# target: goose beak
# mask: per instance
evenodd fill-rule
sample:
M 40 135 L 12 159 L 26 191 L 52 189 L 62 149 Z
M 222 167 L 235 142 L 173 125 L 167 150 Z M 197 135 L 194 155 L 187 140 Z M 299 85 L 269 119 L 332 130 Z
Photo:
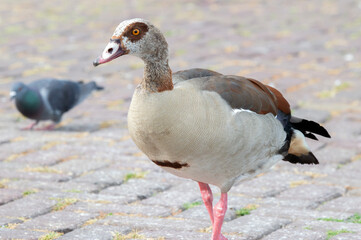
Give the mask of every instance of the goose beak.
M 93 61 L 93 64 L 95 67 L 101 64 L 109 62 L 127 53 L 121 46 L 120 40 L 118 39 L 111 39 L 110 41 L 105 48 L 101 56 L 100 56 Z
M 16 92 L 15 91 L 11 91 L 9 94 L 10 98 L 10 100 L 13 100 L 16 96 Z

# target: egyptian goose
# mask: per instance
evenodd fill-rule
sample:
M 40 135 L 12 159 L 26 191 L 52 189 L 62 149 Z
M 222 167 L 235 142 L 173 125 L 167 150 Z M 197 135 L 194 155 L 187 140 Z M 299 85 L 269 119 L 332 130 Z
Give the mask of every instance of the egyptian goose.
M 54 128 L 56 123 L 59 123 L 63 114 L 82 102 L 85 98 L 89 96 L 92 91 L 97 90 L 102 90 L 104 87 L 99 86 L 94 82 L 84 83 L 81 81 L 77 82 L 66 80 L 60 80 L 51 78 L 47 78 L 34 81 L 27 85 L 21 82 L 14 83 L 10 92 L 11 99 L 15 99 L 15 105 L 19 112 L 26 117 L 36 121 L 23 130 L 32 129 L 42 120 L 51 120 L 55 123 L 39 129 L 48 130 Z
M 138 56 L 145 62 L 144 78 L 135 90 L 128 113 L 128 126 L 131 137 L 136 144 L 149 158 L 153 162 L 165 170 L 180 177 L 192 179 L 198 182 L 203 200 L 208 211 L 213 227 L 212 240 L 226 239 L 220 232 L 227 206 L 227 193 L 236 181 L 246 179 L 266 170 L 280 160 L 304 164 L 318 164 L 318 161 L 305 142 L 305 136 L 316 139 L 315 134 L 330 137 L 327 131 L 317 123 L 291 116 L 289 104 L 279 91 L 256 80 L 232 75 L 225 75 L 205 69 L 192 69 L 172 73 L 168 63 L 168 45 L 160 30 L 147 21 L 139 18 L 124 21 L 117 27 L 103 53 L 93 62 L 94 66 L 105 63 L 126 54 Z M 221 196 L 218 203 L 212 208 L 213 195 L 208 184 L 212 184 L 220 188 Z

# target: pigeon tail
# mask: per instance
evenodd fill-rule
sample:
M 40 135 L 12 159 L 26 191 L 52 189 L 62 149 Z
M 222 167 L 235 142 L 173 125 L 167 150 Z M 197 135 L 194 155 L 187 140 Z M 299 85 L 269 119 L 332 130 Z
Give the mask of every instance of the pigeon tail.
M 103 87 L 98 85 L 93 81 L 88 83 L 78 82 L 79 84 L 80 90 L 80 94 L 79 99 L 77 104 L 81 103 L 84 99 L 88 97 L 88 95 L 90 95 L 92 91 L 96 90 L 97 91 L 102 90 L 105 88 Z

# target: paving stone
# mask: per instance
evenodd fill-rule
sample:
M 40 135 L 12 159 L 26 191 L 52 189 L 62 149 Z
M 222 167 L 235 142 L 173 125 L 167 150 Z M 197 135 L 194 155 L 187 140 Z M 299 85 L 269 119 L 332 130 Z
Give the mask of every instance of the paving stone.
M 28 240 L 35 240 L 40 239 L 40 237 L 44 235 L 44 232 L 34 231 L 28 230 L 16 229 L 0 228 L 0 239 L 5 240 L 21 239 Z
M 202 233 L 194 231 L 190 232 L 182 231 L 168 231 L 170 232 L 161 231 L 143 230 L 138 233 L 143 236 L 144 236 L 148 239 L 167 239 L 188 240 L 208 240 L 212 237 L 210 233 Z M 232 237 L 227 239 L 232 240 Z
M 326 146 L 326 147 L 316 151 L 315 153 L 318 157 L 323 159 L 322 163 L 327 164 L 334 163 L 341 164 L 345 164 L 351 161 L 351 158 L 356 155 L 356 150 L 342 148 L 337 146 L 330 145 Z
M 6 203 L 20 198 L 24 195 L 23 194 L 21 191 L 13 189 L 5 188 L 0 189 L 0 205 L 6 204 Z
M 170 216 L 172 213 L 171 209 L 162 206 L 143 205 L 138 203 L 126 204 L 117 203 L 119 204 L 96 202 L 78 202 L 66 208 L 70 211 L 81 211 L 100 214 L 101 213 L 112 214 L 116 213 L 130 215 L 135 215 L 153 217 L 163 217 Z
M 184 221 L 183 219 L 171 218 L 155 218 L 132 216 L 119 216 L 113 215 L 98 221 L 94 224 L 104 225 L 121 226 L 128 226 L 138 230 L 146 229 L 154 231 L 198 231 L 211 225 L 208 221 L 203 222 L 199 221 L 191 220 Z
M 172 188 L 167 191 L 157 194 L 149 198 L 142 201 L 142 204 L 159 205 L 177 208 L 181 208 L 185 203 L 191 203 L 197 201 L 202 201 L 199 190 L 198 186 L 196 186 L 195 182 L 191 181 L 187 181 L 182 184 Z
M 279 198 L 297 199 L 308 200 L 309 200 L 313 202 L 307 207 L 311 208 L 315 208 L 320 204 L 326 201 L 342 196 L 345 190 L 340 188 L 337 188 L 323 185 L 305 184 L 307 185 L 302 185 L 294 188 L 288 189 L 288 190 L 281 193 L 278 197 Z
M 51 195 L 44 194 L 40 193 L 35 193 L 37 194 L 32 194 L 20 199 L 16 200 L 4 205 L 0 206 L 0 216 L 3 216 L 15 218 L 32 218 L 49 212 L 56 203 L 57 200 L 51 199 Z
M 236 234 L 240 236 L 245 237 L 252 239 L 258 239 L 268 234 L 277 230 L 290 223 L 291 221 L 285 219 L 272 217 L 261 217 L 257 216 L 250 214 L 252 215 L 243 216 L 235 219 L 229 222 L 226 222 L 222 228 L 222 232 L 232 234 Z
M 322 221 L 319 220 L 319 221 L 315 220 L 317 221 L 308 221 L 306 222 L 302 221 L 298 221 L 293 224 L 296 225 L 300 225 L 305 227 L 308 229 L 315 231 L 320 231 L 325 233 L 326 235 L 328 231 L 336 231 L 345 230 L 353 233 L 354 236 L 361 236 L 361 228 L 360 224 L 356 223 L 342 222 Z
M 289 225 L 272 233 L 261 239 L 268 240 L 287 240 L 291 239 L 296 240 L 324 240 L 326 235 L 326 234 L 320 231 L 315 231 L 307 229 L 296 227 L 298 226 L 291 226 Z
M 76 229 L 75 230 L 65 234 L 58 238 L 60 240 L 75 240 L 73 239 L 82 240 L 113 240 L 116 233 L 127 235 L 130 231 L 131 233 L 131 228 L 122 226 L 123 227 L 117 226 L 95 225 L 89 225 L 84 227 Z
M 83 174 L 83 175 L 73 180 L 77 183 L 88 182 L 95 184 L 101 188 L 103 188 L 115 185 L 119 185 L 123 183 L 125 177 L 129 172 L 130 171 L 120 169 L 108 168 L 103 168 L 91 173 Z
M 332 240 L 359 240 L 360 238 L 360 234 L 350 233 L 341 233 L 337 235 L 333 237 L 332 236 Z
M 335 211 L 321 211 L 305 209 L 294 208 L 282 207 L 271 206 L 268 206 L 264 207 L 259 207 L 256 209 L 252 211 L 252 215 L 272 217 L 287 219 L 294 221 L 298 220 L 299 219 L 307 219 L 314 220 L 320 218 L 346 219 L 352 216 L 353 214 L 352 213 L 348 213 Z
M 73 176 L 77 176 L 90 171 L 101 168 L 106 167 L 109 163 L 108 161 L 101 159 L 94 160 L 92 159 L 74 159 L 62 163 L 56 164 L 58 165 L 53 166 L 53 168 L 65 174 Z M 81 166 L 83 167 L 78 167 Z
M 361 213 L 361 197 L 342 197 L 340 198 L 334 199 L 330 201 L 325 203 L 317 208 L 318 210 L 325 211 L 338 211 L 352 213 Z
M 37 180 L 13 180 L 15 181 L 11 181 L 6 185 L 10 188 L 22 191 L 35 190 L 33 189 L 40 190 L 56 190 L 64 192 L 93 192 L 99 190 L 99 186 L 92 184 L 80 182 L 75 182 L 71 180 L 66 182 L 52 182 Z
M 36 217 L 21 224 L 17 226 L 17 229 L 34 229 L 32 230 L 38 229 L 51 231 L 62 232 L 64 233 L 72 231 L 77 228 L 81 227 L 83 223 L 84 223 L 88 220 L 97 216 L 96 214 L 79 212 L 75 212 L 64 210 L 59 211 L 55 211 Z
M 133 202 L 133 201 L 145 199 L 159 192 L 161 192 L 169 188 L 170 186 L 169 184 L 165 183 L 156 183 L 148 181 L 145 179 L 138 179 L 134 178 L 119 186 L 111 187 L 110 187 L 104 190 L 100 191 L 101 194 L 118 195 L 125 197 L 130 200 L 129 201 L 129 202 Z
M 256 178 L 248 180 L 237 185 L 232 187 L 231 194 L 239 194 L 248 195 L 256 197 L 267 197 L 277 195 L 283 191 L 290 187 L 291 182 L 297 181 L 301 181 L 310 177 L 288 173 L 272 172 L 274 171 L 266 173 L 266 174 Z

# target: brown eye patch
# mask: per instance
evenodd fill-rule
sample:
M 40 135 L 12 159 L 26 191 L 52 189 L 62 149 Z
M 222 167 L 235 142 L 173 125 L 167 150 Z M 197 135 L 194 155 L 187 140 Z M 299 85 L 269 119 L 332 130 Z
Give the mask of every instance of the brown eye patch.
M 148 30 L 148 26 L 144 23 L 140 22 L 135 22 L 137 23 L 130 24 L 124 31 L 124 32 L 123 36 L 127 37 L 131 42 L 134 42 L 139 40 L 145 35 Z

